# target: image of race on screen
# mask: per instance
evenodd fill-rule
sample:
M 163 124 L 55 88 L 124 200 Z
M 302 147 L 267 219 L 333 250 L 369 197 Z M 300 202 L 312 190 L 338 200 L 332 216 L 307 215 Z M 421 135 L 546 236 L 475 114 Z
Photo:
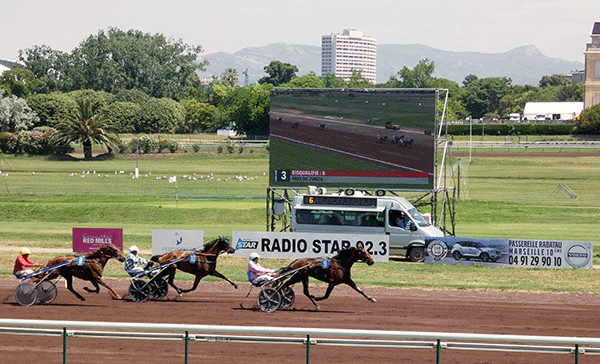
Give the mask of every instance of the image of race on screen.
M 434 175 L 437 90 L 429 89 L 275 89 L 271 92 L 270 111 L 270 185 L 282 187 L 304 187 L 310 185 L 334 187 L 405 188 L 429 190 L 433 188 Z

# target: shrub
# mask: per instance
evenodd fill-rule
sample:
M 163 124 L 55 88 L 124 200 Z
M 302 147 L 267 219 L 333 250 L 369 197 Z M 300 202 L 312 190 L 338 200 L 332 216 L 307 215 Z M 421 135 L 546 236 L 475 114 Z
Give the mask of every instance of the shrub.
M 169 146 L 168 140 L 159 140 L 158 143 L 158 147 L 157 151 L 158 153 L 162 153 L 163 150 L 168 149 L 168 144 Z
M 192 145 L 192 147 L 194 151 L 195 152 L 197 153 L 200 149 L 200 145 L 197 143 L 196 143 Z
M 0 132 L 0 149 L 3 153 L 7 154 L 14 153 L 17 147 L 18 141 L 18 136 L 15 135 L 9 132 Z
M 124 154 L 125 153 L 127 149 L 131 149 L 129 148 L 129 144 L 127 144 L 124 142 L 119 138 L 118 144 L 116 146 L 118 149 L 120 154 Z M 135 147 L 134 148 L 135 150 Z
M 592 134 L 596 135 L 600 134 L 600 104 L 597 104 L 582 111 L 576 130 L 577 133 L 586 134 Z
M 49 154 L 52 148 L 51 143 L 52 130 L 48 130 L 44 132 L 42 131 L 33 131 L 29 133 L 29 138 L 28 142 L 25 147 L 26 152 L 30 154 L 34 154 L 41 155 Z
M 171 153 L 175 153 L 179 148 L 180 145 L 179 144 L 177 141 L 178 140 L 170 139 L 168 141 L 168 148 Z
M 142 137 L 137 138 L 133 138 L 130 142 L 130 147 L 132 152 L 135 153 L 138 147 L 139 151 L 146 154 L 158 149 L 158 142 L 152 137 L 145 135 L 140 136 Z M 136 143 L 138 144 L 136 147 Z
M 0 132 L 0 149 L 3 153 L 8 154 L 19 154 L 24 152 L 28 146 L 29 142 L 29 136 L 27 132 L 17 132 L 13 133 L 7 132 Z
M 179 149 L 180 145 L 177 140 L 173 139 L 164 139 L 158 141 L 158 153 L 160 153 L 164 150 L 167 149 L 172 153 L 174 153 Z
M 235 148 L 233 141 L 230 139 L 229 138 L 225 144 L 225 147 L 230 154 L 232 154 L 234 151 L 234 146 Z

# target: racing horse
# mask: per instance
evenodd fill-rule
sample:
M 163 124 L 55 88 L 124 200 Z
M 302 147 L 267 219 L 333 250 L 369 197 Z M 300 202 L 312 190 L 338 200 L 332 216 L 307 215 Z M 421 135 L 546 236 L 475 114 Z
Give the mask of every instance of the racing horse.
M 232 284 L 237 290 L 238 286 L 228 278 L 216 270 L 217 258 L 223 251 L 231 254 L 235 252 L 235 249 L 231 247 L 229 240 L 223 237 L 218 238 L 205 244 L 202 252 L 192 252 L 174 251 L 159 255 L 153 256 L 145 269 L 147 270 L 150 265 L 155 262 L 161 264 L 169 265 L 165 269 L 158 274 L 156 279 L 162 278 L 168 275 L 168 284 L 174 288 L 180 294 L 190 292 L 196 289 L 201 279 L 208 275 L 221 278 Z M 195 280 L 191 289 L 184 290 L 178 287 L 174 283 L 174 277 L 177 269 L 195 275 Z M 189 258 L 192 254 L 196 255 L 195 263 L 190 262 Z M 169 262 L 179 260 L 170 265 Z
M 362 261 L 366 263 L 370 266 L 374 264 L 372 257 L 364 248 L 363 243 L 358 243 L 356 247 L 347 248 L 340 251 L 333 257 L 329 261 L 329 268 L 324 268 L 322 263 L 324 259 L 318 258 L 303 258 L 295 260 L 289 265 L 279 270 L 280 275 L 293 270 L 298 270 L 282 285 L 279 291 L 298 282 L 302 282 L 303 286 L 303 292 L 311 301 L 315 305 L 315 309 L 319 311 L 319 305 L 315 302 L 327 299 L 330 295 L 334 287 L 342 283 L 349 286 L 372 302 L 376 302 L 375 299 L 365 294 L 355 283 L 351 278 L 351 268 L 355 262 Z M 328 283 L 328 287 L 323 297 L 315 297 L 309 293 L 308 287 L 309 277 Z
M 85 254 L 85 259 L 84 264 L 80 266 L 75 262 L 63 266 L 51 272 L 48 276 L 40 275 L 33 278 L 33 281 L 38 281 L 45 278 L 50 280 L 58 277 L 59 275 L 65 278 L 67 284 L 67 288 L 80 300 L 85 301 L 84 297 L 74 290 L 72 283 L 74 277 L 90 282 L 95 288 L 94 290 L 87 287 L 82 287 L 88 292 L 95 293 L 99 293 L 100 289 L 99 285 L 104 286 L 110 293 L 113 299 L 122 299 L 119 295 L 102 280 L 103 269 L 110 259 L 114 258 L 123 263 L 126 258 L 118 248 L 112 244 L 106 244 L 92 252 Z M 49 268 L 66 262 L 75 260 L 77 257 L 73 255 L 63 255 L 50 259 L 42 268 Z

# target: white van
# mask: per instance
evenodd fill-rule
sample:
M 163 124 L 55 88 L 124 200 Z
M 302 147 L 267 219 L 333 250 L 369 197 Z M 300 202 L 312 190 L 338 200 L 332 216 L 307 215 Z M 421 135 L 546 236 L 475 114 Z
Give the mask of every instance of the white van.
M 389 235 L 389 241 L 390 255 L 401 255 L 414 262 L 424 260 L 425 237 L 444 237 L 443 232 L 431 224 L 406 198 L 395 196 L 363 196 L 358 192 L 354 195 L 322 195 L 314 194 L 298 195 L 294 197 L 291 212 L 290 231 L 295 232 L 333 233 L 354 234 L 384 234 Z
M 514 122 L 520 122 L 521 120 L 520 114 L 518 113 L 510 113 L 509 116 L 509 121 Z

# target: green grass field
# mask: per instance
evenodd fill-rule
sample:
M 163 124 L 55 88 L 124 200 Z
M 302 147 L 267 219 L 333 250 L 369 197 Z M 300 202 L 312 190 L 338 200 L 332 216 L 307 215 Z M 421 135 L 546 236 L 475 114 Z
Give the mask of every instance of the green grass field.
M 268 153 L 214 153 L 202 152 L 152 155 L 141 155 L 138 162 L 141 178 L 131 178 L 137 162 L 134 154 L 119 155 L 107 160 L 86 161 L 78 159 L 59 161 L 39 157 L 0 155 L 0 245 L 6 247 L 22 246 L 70 249 L 73 227 L 97 227 L 124 228 L 124 247 L 134 244 L 145 250 L 151 250 L 151 229 L 202 229 L 206 240 L 222 235 L 230 237 L 233 230 L 266 230 L 266 192 L 268 184 Z M 461 197 L 456 203 L 457 218 L 456 235 L 466 237 L 574 240 L 593 241 L 597 252 L 599 248 L 600 222 L 600 169 L 594 157 L 558 158 L 540 156 L 535 158 L 505 157 L 475 158 L 470 164 L 462 160 Z M 369 267 L 359 264 L 352 271 L 357 283 L 399 287 L 455 288 L 464 289 L 513 289 L 547 291 L 600 292 L 600 274 L 595 270 L 556 270 L 451 266 L 439 266 L 393 261 Z M 246 260 L 224 256 L 219 262 L 219 270 L 236 281 L 245 281 Z M 3 250 L 0 254 L 0 274 L 11 274 L 16 252 Z M 120 263 L 110 262 L 106 271 L 107 276 L 126 277 Z M 43 261 L 56 255 L 51 253 L 36 253 L 31 257 L 36 261 Z M 565 185 L 577 194 L 577 198 L 571 198 L 558 187 L 559 183 Z M 263 263 L 274 268 L 284 265 L 286 261 L 268 260 Z M 177 186 L 164 178 L 177 175 Z M 188 279 L 192 276 L 179 273 L 178 279 Z M 596 252 L 594 260 L 597 265 L 600 261 Z

